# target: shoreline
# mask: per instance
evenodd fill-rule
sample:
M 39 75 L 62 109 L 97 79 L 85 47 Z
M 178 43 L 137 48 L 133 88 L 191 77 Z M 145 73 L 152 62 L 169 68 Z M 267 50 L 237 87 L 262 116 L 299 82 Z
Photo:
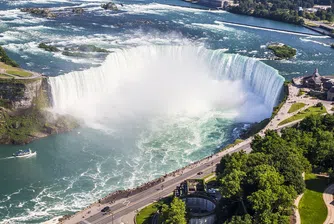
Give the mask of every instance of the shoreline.
M 186 8 L 203 10 L 208 11 L 222 11 L 230 13 L 237 15 L 249 16 L 250 17 L 262 19 L 279 22 L 287 24 L 294 25 L 308 29 L 314 32 L 319 33 L 318 35 L 314 34 L 310 34 L 305 32 L 292 31 L 267 27 L 258 26 L 254 25 L 251 25 L 243 23 L 234 22 L 226 21 L 223 20 L 220 22 L 225 23 L 229 23 L 233 25 L 241 25 L 250 27 L 268 29 L 270 30 L 281 31 L 298 34 L 302 34 L 314 36 L 328 36 L 332 38 L 334 38 L 334 34 L 325 31 L 321 31 L 307 25 L 303 25 L 299 24 L 289 23 L 282 21 L 275 20 L 263 17 L 252 16 L 252 15 L 241 14 L 218 8 L 214 8 L 206 5 L 201 5 L 196 3 L 192 3 L 192 4 L 196 4 L 200 7 L 186 6 L 182 6 L 174 4 L 168 4 L 166 5 L 182 7 Z M 201 8 L 201 7 L 205 7 L 206 8 Z

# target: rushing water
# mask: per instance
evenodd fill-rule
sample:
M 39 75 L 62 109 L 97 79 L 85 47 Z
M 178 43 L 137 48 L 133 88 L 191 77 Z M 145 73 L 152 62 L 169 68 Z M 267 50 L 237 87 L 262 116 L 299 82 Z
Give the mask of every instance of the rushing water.
M 9 221 L 21 223 L 39 223 L 52 217 L 77 211 L 111 191 L 135 186 L 211 154 L 221 147 L 233 141 L 244 125 L 268 117 L 277 101 L 283 79 L 279 74 L 288 78 L 309 73 L 318 66 L 321 74 L 330 74 L 333 70 L 334 51 L 328 46 L 332 40 L 326 37 L 315 37 L 313 32 L 302 27 L 227 13 L 180 7 L 190 5 L 181 1 L 122 1 L 118 14 L 100 9 L 101 0 L 55 0 L 51 1 L 37 0 L 0 1 L 0 44 L 7 49 L 9 54 L 25 68 L 37 71 L 49 76 L 53 94 L 54 110 L 60 113 L 71 113 L 82 120 L 84 126 L 69 133 L 51 136 L 34 142 L 27 146 L 38 152 L 36 157 L 24 159 L 15 159 L 9 156 L 22 146 L 0 146 L 0 221 Z M 43 51 L 37 47 L 40 42 L 52 43 L 61 48 L 83 44 L 92 44 L 111 50 L 110 54 L 93 54 L 91 58 L 80 59 Z M 19 7 L 51 7 L 55 9 L 63 9 L 82 6 L 86 12 L 81 16 L 68 16 L 50 20 L 31 16 L 19 11 Z M 258 61 L 271 54 L 264 46 L 271 41 L 286 43 L 297 49 L 296 59 L 282 61 Z M 222 20 L 310 33 L 303 36 L 267 30 L 221 24 Z

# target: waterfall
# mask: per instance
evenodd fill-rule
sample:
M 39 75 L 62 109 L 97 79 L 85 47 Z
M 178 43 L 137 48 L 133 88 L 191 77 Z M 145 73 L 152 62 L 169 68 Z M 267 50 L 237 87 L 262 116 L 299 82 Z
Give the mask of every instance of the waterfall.
M 142 46 L 137 48 L 118 50 L 110 54 L 101 66 L 83 71 L 77 71 L 55 77 L 50 77 L 49 82 L 51 86 L 54 108 L 63 111 L 81 101 L 82 111 L 95 106 L 96 101 L 111 100 L 114 99 L 106 97 L 117 93 L 119 88 L 126 86 L 126 83 L 134 83 L 138 82 L 149 73 L 153 78 L 155 74 L 162 73 L 173 80 L 173 84 L 182 83 L 181 85 L 187 86 L 187 81 L 182 80 L 181 74 L 186 73 L 199 73 L 204 74 L 217 82 L 238 81 L 245 83 L 247 90 L 253 93 L 262 100 L 266 107 L 271 109 L 277 104 L 283 86 L 284 78 L 278 74 L 277 70 L 255 59 L 235 54 L 227 54 L 220 50 L 210 50 L 203 47 L 187 46 Z M 153 88 L 158 85 L 154 91 L 157 93 L 166 86 L 160 86 L 165 82 L 170 82 L 163 78 L 155 80 L 156 82 L 150 83 L 147 87 Z M 230 92 L 225 94 L 219 95 L 219 98 L 225 98 L 233 99 L 239 90 L 230 90 Z M 190 88 L 199 88 L 198 83 L 205 85 L 206 80 L 198 79 L 196 86 L 191 86 L 183 92 L 191 90 Z M 202 94 L 206 94 L 211 91 L 211 86 L 206 87 L 208 88 L 200 90 Z M 137 84 L 125 87 L 130 91 L 135 88 Z M 195 82 L 193 77 L 190 75 L 186 77 L 190 82 Z M 130 103 L 135 104 L 142 100 L 137 99 Z M 175 93 L 174 89 L 169 89 L 170 94 Z M 194 96 L 194 98 L 199 98 L 201 94 Z M 146 91 L 144 86 L 140 91 Z M 210 96 L 216 94 L 216 92 L 208 95 Z M 224 91 L 224 86 L 220 91 Z M 156 84 L 161 81 L 162 84 Z M 240 91 L 244 91 L 241 87 Z M 183 94 L 181 90 L 179 94 Z

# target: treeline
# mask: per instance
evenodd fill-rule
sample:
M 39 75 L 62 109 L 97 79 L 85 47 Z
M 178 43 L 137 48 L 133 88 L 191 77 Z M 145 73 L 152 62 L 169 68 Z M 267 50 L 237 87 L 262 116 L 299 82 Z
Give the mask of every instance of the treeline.
M 19 64 L 13 60 L 9 57 L 4 49 L 0 46 L 0 61 L 8 65 L 15 67 L 19 67 Z
M 334 22 L 334 12 L 333 7 L 334 9 L 334 4 L 332 4 L 332 8 L 330 8 L 326 10 L 318 10 L 318 11 L 314 13 L 306 12 L 299 12 L 299 15 L 304 18 L 317 21 L 322 20 L 326 20 L 330 22 Z
M 332 9 L 324 10 L 320 10 L 316 13 L 306 13 L 303 11 L 299 11 L 299 7 L 306 8 L 312 8 L 314 5 L 314 0 L 238 0 L 239 6 L 231 7 L 230 11 L 235 13 L 242 14 L 250 15 L 252 16 L 266 18 L 274 20 L 286 22 L 296 24 L 304 24 L 302 17 L 309 18 L 311 17 L 325 20 L 334 21 L 334 16 L 333 7 L 334 5 L 331 1 L 330 4 L 332 4 Z
M 218 182 L 222 196 L 217 214 L 219 223 L 240 224 L 290 223 L 290 217 L 292 213 L 293 202 L 297 195 L 303 192 L 305 188 L 305 184 L 301 173 L 310 171 L 319 172 L 328 172 L 333 178 L 334 154 L 334 115 L 317 115 L 305 118 L 297 127 L 283 129 L 281 136 L 276 131 L 267 131 L 265 137 L 256 136 L 251 144 L 253 151 L 249 154 L 242 152 L 223 157 L 220 164 L 217 168 Z

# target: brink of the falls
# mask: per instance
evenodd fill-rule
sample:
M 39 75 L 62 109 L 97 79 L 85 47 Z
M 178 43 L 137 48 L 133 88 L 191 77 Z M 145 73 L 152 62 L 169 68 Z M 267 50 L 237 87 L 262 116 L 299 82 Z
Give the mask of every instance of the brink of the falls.
M 214 110 L 224 110 L 229 118 L 244 122 L 250 122 L 259 121 L 271 115 L 272 109 L 277 103 L 283 86 L 284 78 L 278 74 L 277 70 L 255 59 L 235 54 L 227 54 L 220 50 L 210 50 L 203 47 L 187 46 L 159 46 L 145 46 L 119 50 L 110 54 L 100 67 L 70 73 L 49 79 L 52 91 L 53 103 L 53 108 L 59 112 L 72 114 L 90 122 L 107 121 L 117 121 L 135 119 L 139 117 L 170 116 L 181 114 L 200 117 L 206 112 Z

